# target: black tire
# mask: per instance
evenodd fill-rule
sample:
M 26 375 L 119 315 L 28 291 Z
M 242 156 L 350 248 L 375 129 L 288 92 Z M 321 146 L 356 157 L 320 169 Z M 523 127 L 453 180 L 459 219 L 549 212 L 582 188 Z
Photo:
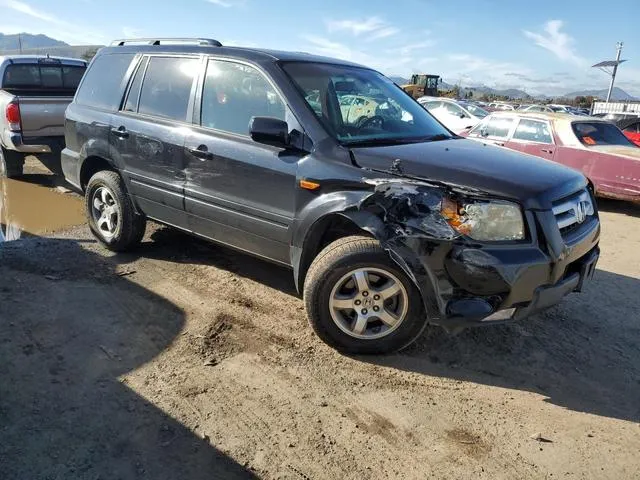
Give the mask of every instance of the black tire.
M 136 213 L 133 205 L 128 195 L 123 181 L 117 172 L 109 171 L 100 171 L 92 176 L 87 186 L 85 194 L 85 205 L 88 223 L 92 232 L 101 243 L 110 250 L 117 252 L 123 252 L 135 248 L 141 241 L 144 235 L 146 227 L 146 218 Z M 107 238 L 98 226 L 93 214 L 93 205 L 94 195 L 97 190 L 105 187 L 113 194 L 112 198 L 119 207 L 120 212 L 113 236 Z
M 24 154 L 17 152 L 8 150 L 4 148 L 0 148 L 0 177 L 9 178 L 15 178 L 23 175 L 23 170 L 25 158 Z
M 395 352 L 408 346 L 419 337 L 427 324 L 427 319 L 419 290 L 402 270 L 381 247 L 377 240 L 362 236 L 351 236 L 337 240 L 329 245 L 315 258 L 306 275 L 303 294 L 309 321 L 316 334 L 326 343 L 341 352 L 355 354 L 378 354 Z M 381 338 L 373 339 L 356 338 L 342 331 L 333 319 L 330 310 L 330 299 L 333 288 L 346 275 L 351 271 L 360 268 L 370 268 L 381 269 L 394 275 L 403 285 L 408 296 L 408 309 L 404 319 L 397 328 Z

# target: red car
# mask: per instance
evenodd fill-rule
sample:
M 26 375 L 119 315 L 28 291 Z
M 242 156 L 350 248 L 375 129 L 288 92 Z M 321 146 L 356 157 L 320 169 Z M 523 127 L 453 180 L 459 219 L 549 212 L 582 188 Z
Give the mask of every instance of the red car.
M 560 163 L 581 171 L 594 185 L 598 196 L 607 197 L 640 202 L 640 149 L 629 140 L 616 125 L 596 118 L 567 115 L 567 114 L 503 112 L 490 114 L 466 134 L 469 138 L 516 150 Z
M 638 118 L 626 119 L 621 121 L 617 123 L 618 127 L 622 130 L 625 136 L 634 143 L 640 147 L 640 117 L 636 117 Z

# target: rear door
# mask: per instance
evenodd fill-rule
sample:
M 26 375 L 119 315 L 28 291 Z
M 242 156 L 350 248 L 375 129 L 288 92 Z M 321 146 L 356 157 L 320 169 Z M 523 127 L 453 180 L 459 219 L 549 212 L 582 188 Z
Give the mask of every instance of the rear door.
M 113 116 L 110 141 L 114 150 L 118 152 L 130 192 L 140 209 L 148 216 L 173 225 L 186 228 L 187 224 L 184 209 L 185 162 L 184 143 L 190 124 L 187 120 L 191 117 L 193 110 L 193 96 L 198 72 L 202 65 L 202 59 L 198 57 L 153 55 L 142 57 L 132 78 L 126 99 L 118 113 Z
M 520 118 L 513 134 L 505 146 L 509 148 L 550 160 L 555 159 L 556 147 L 551 132 L 551 128 L 548 121 L 524 118 Z
M 302 131 L 280 95 L 265 75 L 254 66 L 240 62 L 210 58 L 208 63 L 194 120 L 196 125 L 186 140 L 186 175 L 185 202 L 191 230 L 220 242 L 289 265 L 289 228 L 293 221 L 297 165 L 303 154 L 254 142 L 249 135 L 249 122 L 253 116 L 275 117 L 287 121 L 290 130 Z

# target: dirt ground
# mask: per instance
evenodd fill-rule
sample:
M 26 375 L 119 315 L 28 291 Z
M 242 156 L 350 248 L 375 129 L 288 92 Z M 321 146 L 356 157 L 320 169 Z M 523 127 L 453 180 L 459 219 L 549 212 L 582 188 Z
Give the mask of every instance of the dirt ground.
M 562 304 L 523 323 L 466 331 L 454 337 L 432 329 L 413 347 L 397 355 L 378 357 L 347 357 L 328 348 L 312 334 L 289 271 L 159 226 L 150 226 L 143 245 L 133 254 L 111 254 L 98 245 L 84 226 L 68 227 L 82 218 L 65 218 L 63 230 L 34 226 L 21 239 L 0 244 L 0 479 L 203 479 L 220 478 L 345 479 L 477 479 L 640 479 L 640 209 L 615 202 L 601 202 L 602 255 L 596 276 L 585 293 L 568 297 Z M 53 216 L 61 198 L 81 208 L 81 198 L 52 189 L 56 182 L 44 176 L 30 186 L 48 198 L 39 204 L 44 216 Z

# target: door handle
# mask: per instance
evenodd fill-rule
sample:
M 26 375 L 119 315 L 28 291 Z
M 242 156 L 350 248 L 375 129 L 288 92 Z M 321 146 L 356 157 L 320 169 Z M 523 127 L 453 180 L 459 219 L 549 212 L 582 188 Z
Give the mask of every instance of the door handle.
M 197 158 L 204 160 L 209 160 L 213 159 L 214 155 L 210 151 L 209 153 L 208 148 L 206 145 L 202 144 L 195 148 L 190 148 L 188 149 L 189 153 L 196 157 Z
M 121 126 L 117 128 L 112 128 L 111 131 L 116 137 L 124 139 L 129 137 L 129 133 L 128 132 L 124 126 Z
M 555 152 L 551 149 L 541 149 L 541 152 L 549 154 L 553 154 Z
M 495 145 L 499 146 L 503 146 L 506 144 L 503 142 L 495 142 Z

